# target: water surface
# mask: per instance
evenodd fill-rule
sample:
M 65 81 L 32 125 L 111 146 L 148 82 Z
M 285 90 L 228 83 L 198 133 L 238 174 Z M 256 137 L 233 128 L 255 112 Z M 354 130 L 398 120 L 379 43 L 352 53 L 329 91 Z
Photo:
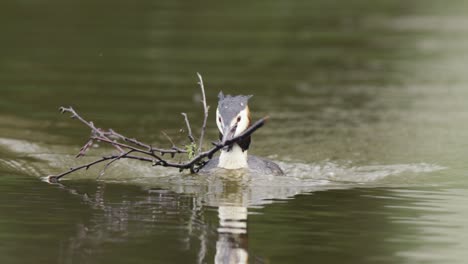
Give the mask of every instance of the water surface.
M 378 1 L 258 1 L 189 3 L 178 1 L 30 1 L 0 3 L 0 251 L 0 262 L 5 263 L 248 263 L 306 263 L 310 262 L 349 263 L 464 263 L 467 257 L 468 239 L 467 209 L 468 187 L 466 158 L 468 154 L 468 80 L 467 76 L 468 42 L 467 4 L 463 1 Z M 176 142 L 187 142 L 180 112 L 187 112 L 195 129 L 203 122 L 196 71 L 204 75 L 209 105 L 214 109 L 218 92 L 222 90 L 228 94 L 254 94 L 249 104 L 254 118 L 271 115 L 271 122 L 254 134 L 251 152 L 277 161 L 287 174 L 281 177 L 229 175 L 196 176 L 134 162 L 118 162 L 98 181 L 99 168 L 70 175 L 59 185 L 48 184 L 41 180 L 46 175 L 57 173 L 84 162 L 73 158 L 90 133 L 83 125 L 58 113 L 58 106 L 70 105 L 97 124 L 159 146 L 171 146 L 160 131 L 168 132 Z M 217 134 L 212 112 L 206 137 L 216 140 Z M 97 149 L 94 153 L 97 157 L 110 149 Z

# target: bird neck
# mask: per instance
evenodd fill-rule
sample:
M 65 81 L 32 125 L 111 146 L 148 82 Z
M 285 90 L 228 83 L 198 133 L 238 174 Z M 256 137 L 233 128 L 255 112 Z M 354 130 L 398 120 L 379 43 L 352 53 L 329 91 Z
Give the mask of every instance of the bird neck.
M 246 168 L 248 167 L 247 160 L 247 149 L 243 150 L 238 144 L 234 144 L 229 150 L 222 150 L 219 158 L 219 162 L 218 167 L 228 169 L 235 169 Z

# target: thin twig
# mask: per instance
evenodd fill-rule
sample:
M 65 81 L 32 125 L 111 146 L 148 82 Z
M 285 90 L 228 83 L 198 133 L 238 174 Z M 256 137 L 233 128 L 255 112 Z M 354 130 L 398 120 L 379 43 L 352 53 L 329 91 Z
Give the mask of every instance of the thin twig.
M 176 147 L 175 143 L 174 142 L 170 136 L 164 131 L 161 131 L 161 132 L 168 140 L 172 145 L 172 147 Z
M 102 157 L 102 158 L 92 162 L 79 166 L 72 168 L 69 170 L 60 174 L 56 175 L 52 175 L 48 176 L 48 181 L 52 183 L 57 183 L 62 177 L 82 169 L 88 169 L 92 166 L 99 163 L 119 157 L 121 155 L 111 155 L 113 156 L 108 156 Z M 153 162 L 153 160 L 148 158 L 135 156 L 130 156 L 128 155 L 124 157 L 124 158 L 150 162 Z
M 60 107 L 60 111 L 63 113 L 68 112 L 72 113 L 71 118 L 75 118 L 86 125 L 90 128 L 91 128 L 92 132 L 101 136 L 107 138 L 106 134 L 104 133 L 99 129 L 95 127 L 92 121 L 87 121 L 77 114 L 73 108 L 71 107 L 65 108 L 67 107 Z M 119 147 L 114 145 L 121 153 L 125 151 Z
M 203 123 L 201 129 L 199 143 L 198 149 L 198 153 L 200 153 L 202 149 L 203 141 L 207 124 L 208 115 L 209 107 L 206 102 L 206 98 L 203 80 L 201 75 L 199 74 L 201 73 L 197 73 L 198 79 L 199 77 L 199 82 L 198 82 L 200 86 L 202 94 L 202 101 L 204 112 L 204 116 Z
M 90 148 L 93 144 L 93 140 L 91 139 L 90 138 L 80 150 L 78 154 L 77 153 L 76 158 L 79 158 L 85 156 L 86 153 Z
M 105 131 L 101 129 L 94 126 L 93 122 L 87 121 L 79 115 L 77 113 L 72 107 L 60 107 L 60 111 L 63 113 L 71 113 L 71 118 L 76 119 L 83 123 L 91 129 L 92 135 L 96 135 L 101 138 L 105 138 L 108 142 L 113 142 L 112 145 L 118 149 L 122 153 L 126 152 L 120 147 L 119 147 L 116 141 L 111 140 L 110 137 L 114 137 L 130 143 L 147 149 L 153 152 L 158 152 L 162 154 L 171 154 L 186 153 L 186 151 L 180 148 L 163 149 L 159 148 L 154 148 L 147 144 L 141 142 L 133 138 L 129 138 L 118 133 L 111 129 Z
M 129 154 L 133 152 L 133 150 L 130 150 L 126 152 L 113 159 L 105 165 L 103 169 L 101 171 L 97 178 L 99 179 L 99 178 L 105 174 L 105 172 L 110 165 L 116 161 L 120 160 L 120 159 L 125 157 Z
M 186 113 L 181 113 L 184 117 L 186 125 L 188 132 L 188 137 L 191 143 L 194 143 L 195 141 L 194 137 L 193 137 L 191 128 L 190 123 L 188 119 L 188 117 Z
M 108 129 L 110 130 L 106 133 L 110 136 L 118 138 L 130 143 L 135 144 L 135 145 L 149 149 L 151 149 L 151 146 L 146 144 L 139 141 L 134 138 L 128 138 L 116 132 L 112 129 Z
M 172 158 L 176 157 L 175 156 L 175 154 L 182 153 L 187 153 L 187 150 L 185 149 L 180 148 L 176 146 L 172 139 L 165 131 L 161 131 L 164 136 L 169 140 L 172 145 L 171 149 L 175 151 L 171 153 L 170 153 Z M 169 152 L 161 152 L 161 156 L 167 153 Z
M 113 143 L 122 148 L 123 148 L 134 151 L 135 152 L 147 155 L 155 158 L 160 161 L 164 161 L 161 157 L 150 150 L 146 150 L 138 148 L 133 146 L 118 142 L 113 142 Z M 93 137 L 93 139 L 107 143 L 113 144 L 112 143 L 112 142 L 105 138 L 95 137 Z
M 124 141 L 128 142 L 137 146 L 145 148 L 153 152 L 158 152 L 162 154 L 173 154 L 186 153 L 186 151 L 182 149 L 175 146 L 174 146 L 170 149 L 155 148 L 147 144 L 143 143 L 139 141 L 134 138 L 129 138 L 122 135 L 118 133 L 111 129 L 109 129 L 109 130 L 106 134 L 113 137 L 116 137 Z

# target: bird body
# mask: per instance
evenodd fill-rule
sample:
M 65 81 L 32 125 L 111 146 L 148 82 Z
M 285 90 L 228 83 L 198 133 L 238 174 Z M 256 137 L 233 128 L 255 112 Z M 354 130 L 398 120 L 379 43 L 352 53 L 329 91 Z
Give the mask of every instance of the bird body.
M 248 155 L 248 150 L 250 146 L 251 140 L 250 136 L 222 149 L 220 156 L 212 159 L 202 168 L 201 172 L 208 172 L 217 169 L 225 169 L 229 170 L 244 169 L 255 173 L 281 175 L 284 173 L 279 166 L 273 162 L 256 156 Z M 247 129 L 250 125 L 250 111 L 248 105 L 248 100 L 252 97 L 240 95 L 236 96 L 225 95 L 220 91 L 217 112 L 216 122 L 220 133 L 220 141 L 224 142 L 233 138 L 239 135 Z

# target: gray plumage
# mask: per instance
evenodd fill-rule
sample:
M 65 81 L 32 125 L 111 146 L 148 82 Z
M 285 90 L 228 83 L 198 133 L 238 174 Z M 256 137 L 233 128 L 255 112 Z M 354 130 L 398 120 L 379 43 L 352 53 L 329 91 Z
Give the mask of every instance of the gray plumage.
M 205 173 L 214 172 L 218 169 L 243 169 L 253 173 L 275 175 L 282 175 L 283 172 L 279 166 L 273 162 L 256 156 L 248 155 L 246 154 L 250 144 L 250 137 L 244 140 L 234 144 L 234 147 L 232 146 L 221 151 L 221 156 L 212 158 L 199 172 Z M 221 134 L 225 137 L 233 137 L 235 132 L 239 127 L 238 125 L 241 121 L 244 122 L 241 129 L 243 130 L 247 128 L 249 124 L 248 100 L 252 97 L 251 95 L 247 96 L 241 95 L 236 96 L 226 95 L 226 97 L 221 91 L 218 96 L 219 98 L 218 107 L 219 121 L 224 124 L 217 124 Z M 243 117 L 242 120 L 240 115 L 243 110 L 248 110 L 242 113 Z
M 284 173 L 280 167 L 275 163 L 269 160 L 253 155 L 249 155 L 247 159 L 248 164 L 248 168 L 246 168 L 249 172 L 261 174 L 272 175 L 283 175 Z M 213 157 L 199 172 L 206 173 L 212 172 L 218 168 L 219 157 Z

